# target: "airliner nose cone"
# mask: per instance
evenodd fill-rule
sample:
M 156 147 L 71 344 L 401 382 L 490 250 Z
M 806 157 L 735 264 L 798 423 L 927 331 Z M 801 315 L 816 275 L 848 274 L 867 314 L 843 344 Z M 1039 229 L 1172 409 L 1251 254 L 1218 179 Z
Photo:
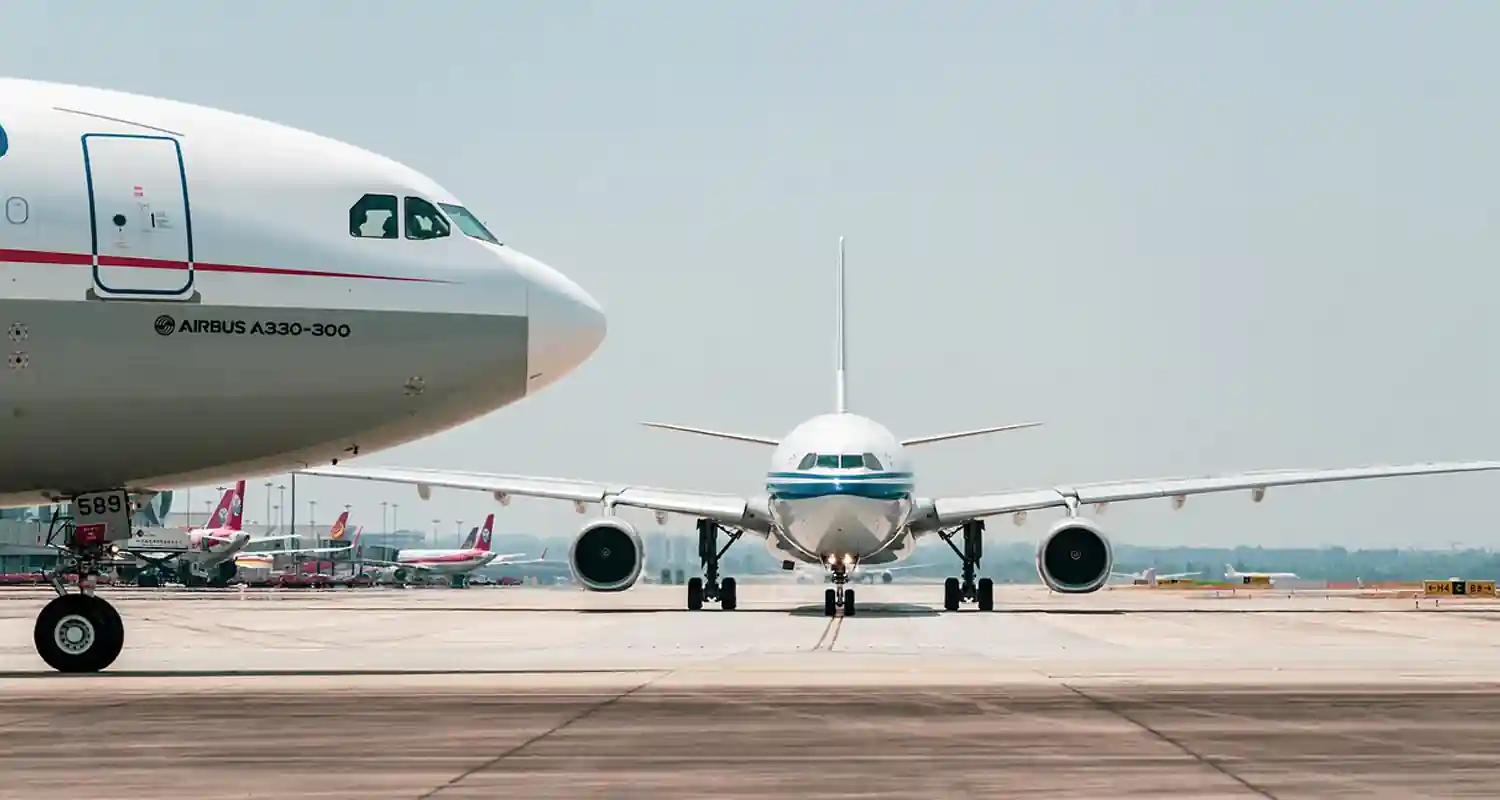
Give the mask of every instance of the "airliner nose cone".
M 528 309 L 527 393 L 533 393 L 571 372 L 589 358 L 601 345 L 607 330 L 606 316 L 600 304 L 576 283 L 554 270 L 549 269 L 529 286 Z

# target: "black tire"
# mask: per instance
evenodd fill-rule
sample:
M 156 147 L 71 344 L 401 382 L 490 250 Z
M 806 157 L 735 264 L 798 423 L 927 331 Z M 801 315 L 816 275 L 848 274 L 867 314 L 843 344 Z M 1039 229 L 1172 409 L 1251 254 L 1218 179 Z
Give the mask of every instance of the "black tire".
M 703 594 L 703 583 L 701 578 L 696 577 L 687 582 L 687 591 L 688 597 L 687 606 L 690 611 L 697 611 L 702 609 L 704 597 Z
M 825 602 L 824 606 L 825 616 L 832 617 L 836 615 L 837 597 L 836 589 L 831 588 L 825 589 Z
M 948 611 L 957 611 L 962 600 L 959 580 L 954 577 L 950 577 L 945 580 L 944 587 L 944 608 Z
M 721 581 L 720 597 L 721 609 L 727 611 L 732 611 L 736 609 L 737 605 L 737 581 L 732 577 L 726 577 Z
M 856 612 L 855 597 L 855 590 L 847 588 L 844 592 L 844 617 L 850 617 L 855 616 Z
M 100 598 L 77 594 L 56 597 L 39 613 L 34 630 L 34 644 L 41 658 L 55 670 L 66 673 L 85 673 L 102 671 L 115 661 L 123 647 L 124 633 L 123 621 L 113 607 Z
M 978 580 L 977 591 L 977 604 L 980 611 L 985 612 L 993 611 L 994 605 L 994 590 L 992 578 L 982 578 Z

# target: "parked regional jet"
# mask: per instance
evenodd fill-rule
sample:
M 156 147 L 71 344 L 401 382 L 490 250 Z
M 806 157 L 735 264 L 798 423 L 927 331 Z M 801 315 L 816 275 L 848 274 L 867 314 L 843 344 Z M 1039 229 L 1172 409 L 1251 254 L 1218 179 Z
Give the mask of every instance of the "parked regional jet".
M 403 585 L 416 575 L 428 579 L 435 577 L 449 577 L 456 588 L 467 587 L 466 576 L 478 568 L 494 563 L 529 563 L 518 561 L 523 553 L 496 553 L 491 551 L 494 515 L 489 514 L 479 529 L 473 545 L 458 549 L 409 549 L 398 551 L 395 561 L 376 561 L 361 559 L 362 564 L 389 569 L 390 580 Z
M 55 580 L 58 596 L 38 616 L 34 641 L 43 659 L 57 670 L 94 672 L 114 662 L 125 633 L 118 614 L 94 593 L 98 569 L 130 535 L 130 512 L 160 490 L 291 470 L 409 442 L 479 417 L 553 383 L 589 357 L 605 336 L 604 313 L 586 292 L 551 268 L 504 245 L 460 200 L 431 179 L 401 164 L 351 145 L 250 117 L 151 97 L 19 79 L 0 79 L 0 279 L 0 326 L 9 338 L 7 369 L 1 370 L 0 507 L 71 502 L 75 518 L 55 524 L 48 538 L 68 550 L 55 575 L 78 572 L 82 592 L 72 596 Z M 138 381 L 164 365 L 202 380 Z
M 226 583 L 238 573 L 242 577 L 248 574 L 260 578 L 263 572 L 267 578 L 276 556 L 295 555 L 314 555 L 347 552 L 357 545 L 358 532 L 349 543 L 327 547 L 299 547 L 271 550 L 247 550 L 248 546 L 262 542 L 299 538 L 300 534 L 290 533 L 283 536 L 270 536 L 247 540 L 247 544 L 234 554 L 233 568 L 224 570 L 219 579 Z M 335 541 L 341 541 L 346 533 L 349 510 L 344 510 L 329 529 L 328 539 Z
M 956 611 L 962 601 L 975 600 L 982 611 L 993 609 L 993 581 L 974 578 L 982 553 L 982 534 L 987 516 L 1010 515 L 1020 525 L 1029 511 L 1060 507 L 1067 514 L 1041 538 L 1036 554 L 1038 574 L 1051 590 L 1064 593 L 1089 593 L 1103 586 L 1111 573 L 1112 549 L 1098 523 L 1078 515 L 1083 505 L 1169 497 L 1178 509 L 1190 494 L 1245 490 L 1260 503 L 1268 487 L 1386 477 L 1500 469 L 1496 461 L 1255 472 L 1219 476 L 1086 483 L 967 496 L 917 496 L 908 451 L 913 446 L 1037 425 L 1025 423 L 899 440 L 876 421 L 848 412 L 845 387 L 844 246 L 840 238 L 837 270 L 835 411 L 803 422 L 782 440 L 675 425 L 650 424 L 664 428 L 775 447 L 763 492 L 740 496 L 563 479 L 419 469 L 337 466 L 306 469 L 307 474 L 415 484 L 422 499 L 429 498 L 433 486 L 489 491 L 504 505 L 515 495 L 571 500 L 580 514 L 590 503 L 600 503 L 604 516 L 587 523 L 571 544 L 569 558 L 578 582 L 593 591 L 621 591 L 635 584 L 644 566 L 644 546 L 634 526 L 613 514 L 616 506 L 652 509 L 661 524 L 669 512 L 696 516 L 705 577 L 688 581 L 688 608 L 699 609 L 705 599 L 717 599 L 726 610 L 737 606 L 734 578 L 718 579 L 719 558 L 747 531 L 764 537 L 771 552 L 787 562 L 824 563 L 841 587 L 855 565 L 874 566 L 898 561 L 911 553 L 919 536 L 935 533 L 961 557 L 963 577 L 945 580 L 944 608 Z M 855 613 L 853 589 L 825 591 L 825 614 Z M 728 532 L 729 542 L 722 551 L 716 542 L 720 531 Z M 963 550 L 953 545 L 952 537 L 962 533 Z

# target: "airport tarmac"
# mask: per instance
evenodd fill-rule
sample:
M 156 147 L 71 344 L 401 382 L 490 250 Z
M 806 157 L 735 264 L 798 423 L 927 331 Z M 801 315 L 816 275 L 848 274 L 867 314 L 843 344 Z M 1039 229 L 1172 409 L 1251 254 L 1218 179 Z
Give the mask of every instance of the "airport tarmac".
M 1249 591 L 1229 594 L 1134 588 L 1063 598 L 1034 587 L 997 587 L 997 612 L 940 613 L 940 585 L 860 586 L 857 617 L 829 620 L 821 615 L 821 585 L 742 584 L 739 612 L 685 612 L 681 587 L 643 586 L 612 596 L 565 588 L 476 588 L 467 590 L 187 591 L 122 589 L 104 592 L 127 621 L 127 647 L 109 673 L 67 677 L 47 671 L 31 646 L 32 618 L 50 595 L 42 589 L 0 589 L 0 797 L 190 798 L 659 797 L 685 798 L 1028 797 L 1108 798 L 1141 796 L 1302 798 L 1490 795 L 1500 790 L 1500 601 L 1418 601 Z

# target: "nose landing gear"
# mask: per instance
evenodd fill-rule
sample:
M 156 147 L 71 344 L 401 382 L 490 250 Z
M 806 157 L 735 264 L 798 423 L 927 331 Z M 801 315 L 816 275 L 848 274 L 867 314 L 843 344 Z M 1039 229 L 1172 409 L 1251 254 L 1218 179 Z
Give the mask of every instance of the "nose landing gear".
M 824 615 L 831 617 L 836 615 L 838 609 L 842 609 L 845 617 L 851 617 L 856 615 L 855 592 L 852 588 L 843 588 L 850 580 L 848 568 L 845 564 L 836 561 L 829 565 L 830 573 L 834 587 L 825 590 Z
M 49 544 L 61 533 L 65 544 L 55 545 L 59 551 L 58 564 L 45 575 L 58 595 L 38 613 L 33 632 L 33 642 L 40 657 L 53 669 L 66 673 L 85 673 L 102 671 L 113 663 L 123 648 L 125 630 L 120 615 L 109 603 L 94 594 L 101 570 L 112 558 L 115 548 L 109 536 L 129 535 L 128 516 L 124 527 L 102 522 L 76 526 L 71 518 L 56 517 L 52 520 L 47 539 Z M 105 495 L 111 497 L 109 511 L 117 513 L 129 502 L 112 499 L 126 497 L 124 492 L 89 495 L 103 503 Z M 76 577 L 79 589 L 77 593 L 70 593 L 63 579 Z

